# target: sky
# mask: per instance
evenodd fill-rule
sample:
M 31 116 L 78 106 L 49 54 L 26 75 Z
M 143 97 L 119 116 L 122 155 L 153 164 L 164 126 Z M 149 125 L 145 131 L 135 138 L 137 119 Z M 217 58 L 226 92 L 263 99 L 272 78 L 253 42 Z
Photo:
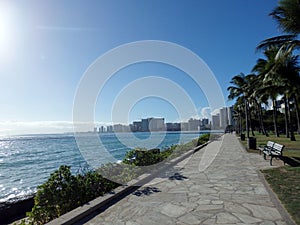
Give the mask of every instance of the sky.
M 34 1 L 0 0 L 0 135 L 9 135 L 31 133 L 52 133 L 72 131 L 74 114 L 73 107 L 82 81 L 93 64 L 98 62 L 109 52 L 127 44 L 141 42 L 146 40 L 161 41 L 186 49 L 199 57 L 211 71 L 217 81 L 224 98 L 225 106 L 234 103 L 227 101 L 227 89 L 233 76 L 242 72 L 246 74 L 251 72 L 252 67 L 261 55 L 254 50 L 256 46 L 261 40 L 281 34 L 276 24 L 268 15 L 277 4 L 277 0 L 175 0 L 130 0 L 124 1 L 106 0 L 72 1 L 56 0 Z M 168 64 L 154 61 L 134 63 L 122 68 L 109 76 L 98 92 L 92 108 L 94 122 L 97 126 L 115 123 L 127 124 L 148 117 L 164 117 L 166 122 L 184 121 L 192 117 L 197 118 L 209 117 L 212 109 L 206 92 L 187 72 Z M 167 84 L 156 93 L 156 83 L 150 80 Z M 128 89 L 133 90 L 135 95 L 127 98 L 123 96 Z M 189 98 L 194 108 L 184 110 L 188 101 Z M 178 92 L 178 97 L 173 101 L 170 93 Z M 169 57 L 184 61 L 180 55 L 174 55 Z M 128 57 L 133 53 L 126 51 L 122 57 Z M 118 59 L 106 66 L 114 66 Z M 117 107 L 121 104 L 119 98 L 126 107 Z M 198 77 L 205 76 L 199 71 Z M 153 93 L 147 92 L 148 87 Z M 99 72 L 99 77 L 105 76 Z M 139 50 L 143 54 L 144 48 Z M 100 82 L 97 77 L 95 83 Z M 190 63 L 188 58 L 185 63 Z

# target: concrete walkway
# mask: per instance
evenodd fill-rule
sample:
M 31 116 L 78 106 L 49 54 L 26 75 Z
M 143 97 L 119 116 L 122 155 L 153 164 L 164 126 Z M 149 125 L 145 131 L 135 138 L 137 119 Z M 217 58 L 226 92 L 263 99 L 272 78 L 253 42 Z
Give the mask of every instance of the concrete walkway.
M 146 185 L 138 189 L 102 212 L 94 215 L 77 224 L 82 224 L 97 225 L 101 224 L 130 225 L 151 225 L 156 224 L 169 225 L 203 224 L 293 224 L 286 212 L 266 187 L 258 168 L 264 167 L 268 167 L 269 161 L 265 161 L 257 154 L 247 154 L 238 141 L 235 135 L 226 134 L 219 140 L 212 143 L 189 158 L 185 160 L 172 169 L 163 173 Z M 212 152 L 219 147 L 221 148 L 211 165 L 204 170 L 200 163 L 201 157 L 205 157 L 205 154 Z

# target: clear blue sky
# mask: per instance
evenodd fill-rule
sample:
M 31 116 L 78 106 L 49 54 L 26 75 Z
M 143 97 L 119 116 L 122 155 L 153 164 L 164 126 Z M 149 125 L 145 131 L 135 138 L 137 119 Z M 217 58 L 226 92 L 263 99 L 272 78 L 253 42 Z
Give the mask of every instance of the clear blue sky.
M 228 94 L 226 90 L 229 84 L 231 77 L 241 72 L 249 73 L 259 55 L 255 51 L 255 46 L 262 40 L 280 34 L 275 23 L 267 14 L 277 5 L 277 0 L 201 0 L 175 1 L 157 0 L 145 1 L 139 0 L 117 1 L 112 0 L 102 1 L 64 1 L 58 0 L 32 1 L 1 0 L 0 6 L 0 134 L 4 134 L 70 131 L 72 117 L 73 101 L 80 80 L 90 64 L 104 53 L 120 45 L 135 41 L 146 40 L 161 40 L 175 43 L 190 49 L 205 61 L 215 75 L 226 99 Z M 200 111 L 208 105 L 203 95 L 188 78 L 182 78 L 179 70 L 166 66 L 153 66 L 150 62 L 133 67 L 126 68 L 110 80 L 100 96 L 95 108 L 95 121 L 106 123 L 111 122 L 110 111 L 112 103 L 117 95 L 128 83 L 144 76 L 156 75 L 168 78 L 180 85 L 192 98 L 199 112 L 199 117 L 203 116 Z M 178 121 L 178 116 L 173 106 L 165 100 L 154 98 L 147 98 L 136 104 L 128 114 L 128 122 L 148 116 L 160 116 L 165 117 L 167 121 Z M 132 76 L 120 76 L 121 72 Z

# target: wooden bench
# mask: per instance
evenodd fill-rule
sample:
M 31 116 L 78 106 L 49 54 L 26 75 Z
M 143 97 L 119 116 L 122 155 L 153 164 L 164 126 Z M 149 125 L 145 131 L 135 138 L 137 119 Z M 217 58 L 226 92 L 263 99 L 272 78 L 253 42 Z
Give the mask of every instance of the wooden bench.
M 270 156 L 270 164 L 272 167 L 272 162 L 273 158 L 279 158 L 283 160 L 285 165 L 285 161 L 283 155 L 282 157 L 282 152 L 284 148 L 284 145 L 280 144 L 270 141 L 268 141 L 267 145 L 263 147 L 259 147 L 260 152 L 263 152 L 263 156 L 266 161 L 266 155 Z

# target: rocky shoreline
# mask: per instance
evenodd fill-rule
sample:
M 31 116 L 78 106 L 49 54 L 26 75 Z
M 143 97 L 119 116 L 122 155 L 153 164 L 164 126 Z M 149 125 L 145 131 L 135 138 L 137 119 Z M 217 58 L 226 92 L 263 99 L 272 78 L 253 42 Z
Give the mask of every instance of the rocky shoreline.
M 26 212 L 30 212 L 34 205 L 34 194 L 33 194 L 31 195 L 30 195 L 19 198 L 10 199 L 9 201 L 0 203 L 0 225 L 10 223 L 14 221 L 22 218 L 26 216 Z

